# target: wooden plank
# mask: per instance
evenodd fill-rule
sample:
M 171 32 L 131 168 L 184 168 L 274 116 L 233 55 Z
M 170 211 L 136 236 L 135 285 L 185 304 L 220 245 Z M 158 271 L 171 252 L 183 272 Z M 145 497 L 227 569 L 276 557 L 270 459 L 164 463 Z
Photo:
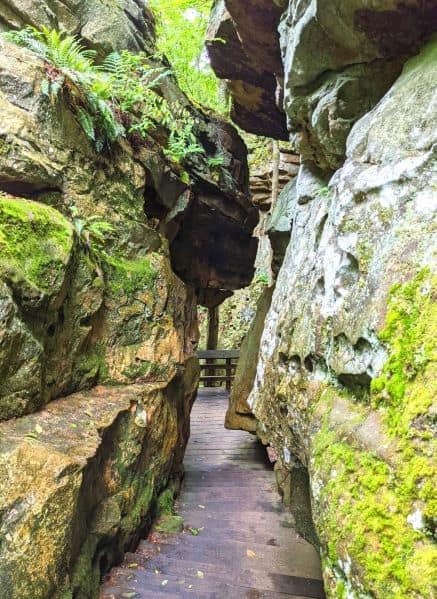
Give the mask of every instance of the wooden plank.
M 205 375 L 200 377 L 200 382 L 216 380 L 217 381 L 226 381 L 230 379 L 232 380 L 235 376 L 230 377 L 226 375 Z
M 135 594 L 135 599 L 173 598 L 186 599 L 241 599 L 250 597 L 260 599 L 324 599 L 319 556 L 315 548 L 300 537 L 292 525 L 293 519 L 284 509 L 277 493 L 271 464 L 267 461 L 264 447 L 250 434 L 240 431 L 227 431 L 222 427 L 229 394 L 218 388 L 202 388 L 194 405 L 191 420 L 191 436 L 185 456 L 185 481 L 175 508 L 185 521 L 185 531 L 178 535 L 154 535 L 139 545 L 136 553 L 127 553 L 122 566 L 113 569 L 102 589 L 101 599 L 118 599 Z M 190 532 L 190 527 L 197 529 L 196 534 Z
M 197 355 L 199 359 L 220 359 L 233 358 L 238 359 L 240 356 L 240 350 L 230 349 L 232 350 L 209 350 L 197 351 Z

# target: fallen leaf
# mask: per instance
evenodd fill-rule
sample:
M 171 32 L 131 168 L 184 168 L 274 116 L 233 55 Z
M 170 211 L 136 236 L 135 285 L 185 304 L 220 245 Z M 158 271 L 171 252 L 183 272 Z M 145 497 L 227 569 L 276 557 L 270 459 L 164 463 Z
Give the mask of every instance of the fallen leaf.
M 204 577 L 204 573 L 202 571 L 198 570 L 196 575 L 197 575 L 198 578 L 203 579 Z
M 189 527 L 189 530 L 193 536 L 198 536 L 199 534 L 199 529 L 191 527 L 190 529 Z
M 249 549 L 248 549 L 246 553 L 249 558 L 253 558 L 256 557 L 256 553 L 253 551 Z
M 138 567 L 138 563 L 133 562 L 129 564 L 128 567 L 131 568 L 136 568 Z

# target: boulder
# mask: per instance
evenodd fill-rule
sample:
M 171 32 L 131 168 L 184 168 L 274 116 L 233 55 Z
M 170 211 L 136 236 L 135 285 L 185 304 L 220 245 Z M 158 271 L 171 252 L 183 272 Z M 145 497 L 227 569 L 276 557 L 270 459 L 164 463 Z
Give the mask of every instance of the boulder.
M 282 10 L 269 0 L 256 0 L 249 4 L 227 0 L 220 0 L 214 4 L 211 15 L 206 44 L 212 67 L 220 78 L 226 79 L 232 100 L 231 116 L 238 125 L 251 133 L 284 140 L 288 139 L 284 113 L 276 96 L 283 73 L 277 28 Z
M 406 64 L 400 77 L 376 107 L 355 124 L 347 141 L 347 161 L 321 193 L 305 194 L 305 202 L 299 204 L 300 186 L 298 177 L 290 242 L 277 281 L 262 338 L 256 381 L 248 402 L 257 419 L 259 437 L 272 444 L 283 465 L 293 471 L 296 458 L 308 469 L 315 527 L 320 541 L 328 596 L 431 597 L 433 578 L 431 563 L 436 559 L 433 531 L 432 489 L 436 488 L 432 424 L 435 395 L 435 306 L 436 154 L 436 75 L 437 41 L 432 42 Z

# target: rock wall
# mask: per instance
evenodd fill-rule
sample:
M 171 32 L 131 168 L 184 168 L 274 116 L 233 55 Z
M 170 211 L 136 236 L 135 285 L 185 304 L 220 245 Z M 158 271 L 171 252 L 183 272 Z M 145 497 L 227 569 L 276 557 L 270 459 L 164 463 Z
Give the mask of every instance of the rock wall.
M 177 486 L 189 430 L 189 414 L 198 382 L 196 302 L 225 294 L 250 281 L 257 243 L 251 236 L 258 216 L 249 199 L 245 145 L 230 125 L 191 106 L 170 75 L 162 83 L 161 94 L 176 99 L 196 117 L 198 141 L 205 146 L 205 154 L 183 164 L 174 163 L 164 154 L 165 132 L 158 130 L 138 146 L 123 138 L 108 150 L 97 154 L 67 102 L 51 102 L 43 92 L 49 66 L 32 53 L 0 37 L 0 422 L 0 578 L 3 594 L 10 599 L 96 598 L 100 576 L 136 542 L 153 517 L 157 499 L 169 482 Z M 141 3 L 120 1 L 108 3 L 93 2 L 68 3 L 6 2 L 0 8 L 1 29 L 31 24 L 64 28 L 77 34 L 101 56 L 114 49 L 148 50 L 153 44 L 153 19 Z M 207 157 L 221 151 L 222 164 L 209 168 Z M 224 249 L 216 246 L 219 235 L 228 240 Z
M 271 220 L 273 237 L 291 225 L 291 234 L 284 254 L 286 235 L 277 246 L 278 275 L 260 346 L 255 383 L 248 400 L 262 441 L 272 445 L 278 460 L 278 471 L 289 471 L 292 485 L 298 468 L 307 473 L 314 523 L 321 549 L 327 596 L 343 598 L 432 597 L 435 574 L 435 503 L 432 495 L 436 485 L 435 455 L 436 219 L 437 198 L 436 167 L 436 84 L 437 42 L 428 40 L 437 27 L 437 10 L 434 2 L 362 2 L 291 2 L 281 3 L 284 10 L 278 32 L 273 27 L 271 37 L 280 40 L 284 70 L 283 104 L 291 137 L 301 155 L 302 165 L 297 179 L 284 190 L 278 203 L 283 207 Z M 231 12 L 235 2 L 228 2 L 234 30 L 244 29 L 244 17 Z M 238 69 L 226 77 L 240 79 Z

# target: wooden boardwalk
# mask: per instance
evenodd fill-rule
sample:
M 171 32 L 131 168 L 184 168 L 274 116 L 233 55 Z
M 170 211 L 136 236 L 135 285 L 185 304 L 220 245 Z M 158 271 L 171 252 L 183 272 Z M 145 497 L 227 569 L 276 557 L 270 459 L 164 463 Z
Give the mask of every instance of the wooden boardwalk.
M 256 599 L 323 598 L 319 557 L 315 549 L 298 535 L 291 524 L 290 517 L 283 509 L 275 488 L 274 476 L 264 450 L 254 436 L 244 432 L 224 430 L 223 424 L 227 403 L 227 395 L 222 389 L 201 389 L 192 413 L 191 436 L 185 459 L 186 477 L 176 510 L 184 517 L 185 531 L 178 535 L 151 535 L 148 540 L 141 542 L 136 553 L 126 555 L 124 563 L 120 568 L 113 568 L 102 588 L 101 599 L 148 598 Z

